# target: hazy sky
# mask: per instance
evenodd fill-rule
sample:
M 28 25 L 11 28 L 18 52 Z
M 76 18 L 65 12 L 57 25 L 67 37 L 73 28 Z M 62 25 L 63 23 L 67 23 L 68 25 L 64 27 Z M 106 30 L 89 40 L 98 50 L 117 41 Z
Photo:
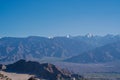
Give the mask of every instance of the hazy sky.
M 6 36 L 15 36 L 19 37 L 28 36 L 55 36 L 59 35 L 58 36 L 70 34 L 71 35 L 84 35 L 88 33 L 91 33 L 100 35 L 104 35 L 109 33 L 112 34 L 120 34 L 120 0 L 0 0 L 0 35 L 1 37 Z

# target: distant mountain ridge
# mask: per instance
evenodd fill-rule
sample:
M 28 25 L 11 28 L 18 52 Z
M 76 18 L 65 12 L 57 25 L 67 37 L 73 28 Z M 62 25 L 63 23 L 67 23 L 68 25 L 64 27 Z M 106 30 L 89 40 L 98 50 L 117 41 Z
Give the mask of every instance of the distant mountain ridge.
M 87 35 L 85 36 L 77 36 L 73 37 L 71 36 L 57 37 L 49 38 L 36 36 L 32 36 L 25 38 L 6 37 L 0 39 L 0 62 L 14 62 L 21 59 L 30 60 L 40 60 L 41 58 L 48 57 L 66 58 L 72 57 L 83 53 L 105 45 L 110 44 L 115 42 L 120 41 L 120 36 L 118 35 L 112 36 L 114 35 L 107 35 L 102 37 L 100 36 Z
M 117 42 L 105 45 L 101 47 L 96 48 L 93 50 L 88 51 L 77 56 L 75 56 L 65 60 L 65 61 L 69 62 L 78 63 L 103 63 L 107 62 L 116 61 L 120 60 L 120 41 L 117 41 Z

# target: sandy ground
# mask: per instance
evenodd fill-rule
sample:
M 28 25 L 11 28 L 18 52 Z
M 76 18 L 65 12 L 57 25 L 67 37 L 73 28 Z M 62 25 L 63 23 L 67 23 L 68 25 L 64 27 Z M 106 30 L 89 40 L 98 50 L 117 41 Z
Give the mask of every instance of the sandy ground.
M 6 76 L 7 76 L 13 80 L 27 80 L 32 76 L 34 75 L 22 74 L 11 73 L 0 71 L 0 73 L 5 75 Z

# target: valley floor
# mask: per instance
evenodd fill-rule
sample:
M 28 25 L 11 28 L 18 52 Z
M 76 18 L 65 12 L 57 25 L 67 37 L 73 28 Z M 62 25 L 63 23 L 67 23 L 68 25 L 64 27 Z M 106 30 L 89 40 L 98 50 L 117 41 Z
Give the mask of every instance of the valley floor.
M 120 80 L 120 73 L 87 73 L 89 74 L 83 74 L 85 75 L 83 76 L 89 80 Z

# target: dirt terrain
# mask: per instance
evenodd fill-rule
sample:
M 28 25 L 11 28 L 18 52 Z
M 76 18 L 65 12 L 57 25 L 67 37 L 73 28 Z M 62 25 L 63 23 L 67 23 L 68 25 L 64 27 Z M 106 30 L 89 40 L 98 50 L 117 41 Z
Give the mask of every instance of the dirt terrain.
M 29 78 L 34 75 L 22 74 L 11 73 L 0 71 L 1 75 L 2 73 L 3 75 L 8 77 L 13 80 L 28 80 L 28 78 Z M 0 80 L 2 80 L 1 78 Z

